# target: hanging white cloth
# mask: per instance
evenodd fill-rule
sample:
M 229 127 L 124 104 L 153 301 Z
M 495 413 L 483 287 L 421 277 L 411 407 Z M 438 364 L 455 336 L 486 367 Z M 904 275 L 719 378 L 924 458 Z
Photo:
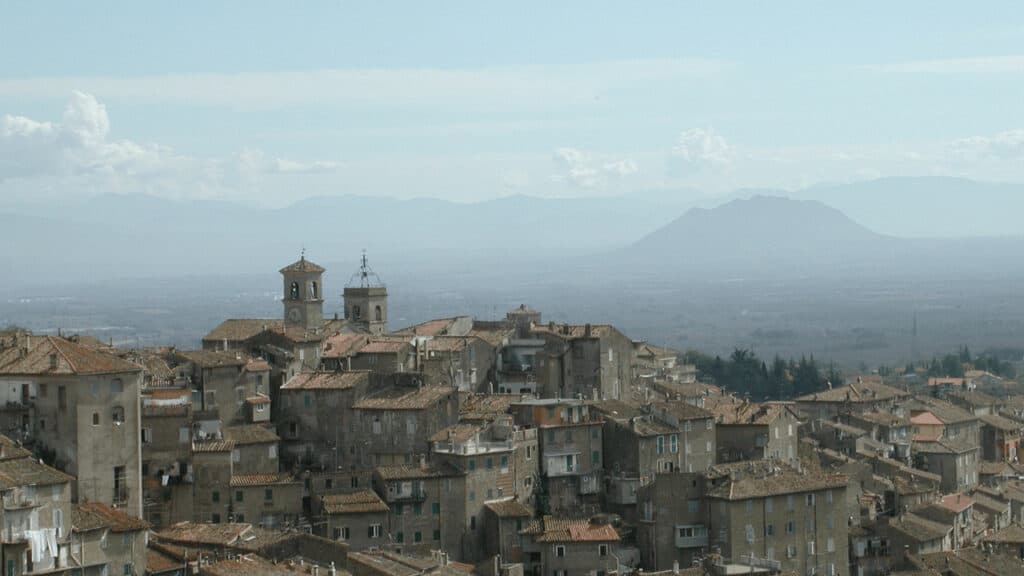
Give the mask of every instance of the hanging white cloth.
M 50 558 L 56 558 L 59 554 L 59 550 L 56 538 L 56 529 L 53 528 L 45 529 L 46 543 Z
M 29 543 L 31 550 L 31 554 L 33 563 L 40 563 L 44 559 L 47 547 L 47 540 L 44 530 L 26 530 L 24 534 Z

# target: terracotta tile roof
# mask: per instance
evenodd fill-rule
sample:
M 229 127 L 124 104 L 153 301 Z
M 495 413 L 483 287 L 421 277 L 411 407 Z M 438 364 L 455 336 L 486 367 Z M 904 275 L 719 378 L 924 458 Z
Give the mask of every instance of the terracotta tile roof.
M 929 377 L 927 383 L 929 387 L 944 386 L 963 386 L 965 382 L 965 378 L 945 377 Z
M 283 273 L 293 272 L 310 273 L 321 273 L 325 271 L 324 268 L 302 257 L 301 259 L 283 268 L 278 272 Z
M 172 543 L 185 546 L 192 545 L 205 545 L 230 546 L 235 548 L 255 551 L 286 538 L 288 534 L 258 528 L 246 523 L 222 523 L 218 524 L 184 521 L 173 525 L 155 534 L 156 539 L 163 544 Z
M 533 510 L 516 500 L 512 499 L 502 501 L 485 503 L 485 507 L 489 509 L 499 517 L 508 518 L 524 518 L 533 516 Z
M 533 522 L 521 532 L 522 534 L 533 535 L 536 542 L 616 542 L 620 540 L 619 535 L 610 524 L 602 523 L 596 523 L 586 518 L 558 518 L 550 516 L 546 516 Z
M 547 324 L 535 325 L 531 328 L 531 332 L 542 334 L 553 334 L 568 339 L 585 337 L 587 325 L 556 324 L 552 327 L 551 323 Z M 598 338 L 602 338 L 607 336 L 616 330 L 613 326 L 606 324 L 590 324 L 591 337 Z
M 389 508 L 383 500 L 372 490 L 367 489 L 348 494 L 336 494 L 324 496 L 322 501 L 325 514 L 335 514 L 339 515 L 384 512 L 388 512 Z
M 377 336 L 371 338 L 369 342 L 364 345 L 358 350 L 357 354 L 380 354 L 384 353 L 395 354 L 406 350 L 413 347 L 408 337 Z
M 303 372 L 294 376 L 282 386 L 280 390 L 341 390 L 353 388 L 354 386 L 368 382 L 370 371 L 322 371 L 318 372 Z
M 194 440 L 192 444 L 192 451 L 196 453 L 205 453 L 228 452 L 232 451 L 235 447 L 235 443 L 229 440 L 210 438 L 212 439 L 200 440 Z
M 226 339 L 230 342 L 244 341 L 272 327 L 283 325 L 283 320 L 279 319 L 229 319 L 224 321 L 203 337 L 203 342 L 220 342 Z
M 671 402 L 658 402 L 654 404 L 655 409 L 662 411 L 675 417 L 681 421 L 705 420 L 716 416 L 710 411 L 683 401 L 673 401 Z M 761 404 L 757 409 L 751 413 L 751 418 L 758 419 L 762 419 L 767 418 L 773 420 L 779 411 L 786 409 L 779 405 L 771 405 Z M 742 410 L 735 413 L 736 415 L 745 414 Z
M 239 351 L 190 350 L 192 351 L 177 351 L 174 355 L 178 358 L 191 363 L 201 368 L 232 367 L 243 367 L 248 363 L 249 359 Z
M 978 446 L 965 439 L 957 438 L 941 438 L 935 441 L 923 441 L 919 442 L 915 440 L 913 447 L 916 452 L 939 454 L 958 454 L 968 452 L 974 450 L 978 450 Z
M 482 326 L 478 323 L 474 323 L 474 327 L 470 330 L 469 335 L 477 337 L 483 340 L 491 346 L 496 348 L 500 346 L 504 340 L 513 334 L 514 330 L 508 327 L 486 327 Z
M 792 412 L 791 408 L 786 404 L 766 402 L 767 403 L 746 402 L 730 396 L 712 396 L 705 397 L 705 405 L 704 409 L 714 414 L 718 425 L 768 425 L 774 422 L 788 411 Z
M 277 434 L 267 427 L 256 424 L 230 426 L 223 428 L 224 438 L 232 442 L 236 445 L 241 445 L 278 442 L 281 441 Z
M 0 435 L 0 461 L 26 458 L 32 455 L 30 451 L 24 448 L 19 444 L 10 438 L 1 434 Z
M 1002 544 L 1024 544 L 1024 527 L 1017 523 L 1013 523 L 1001 530 L 984 537 L 982 541 Z
M 321 356 L 323 358 L 333 359 L 344 358 L 355 355 L 362 347 L 369 343 L 371 337 L 365 334 L 353 333 L 338 333 L 330 336 L 324 340 L 323 349 Z
M 920 396 L 907 401 L 904 405 L 913 413 L 919 411 L 925 411 L 930 412 L 936 416 L 942 423 L 947 424 L 971 421 L 976 421 L 978 418 L 972 413 L 947 401 L 929 397 Z
M 936 416 L 930 412 L 924 411 L 911 416 L 911 424 L 918 425 L 934 425 L 938 426 L 943 425 L 943 422 Z
M 459 320 L 459 317 L 451 317 L 431 320 L 395 331 L 394 334 L 425 336 L 434 337 L 444 335 L 455 322 Z
M 1003 431 L 1019 431 L 1024 427 L 1024 423 L 1019 422 L 996 414 L 981 415 L 979 418 L 983 423 L 983 424 Z
M 796 402 L 824 402 L 831 403 L 842 402 L 859 403 L 889 400 L 910 397 L 909 393 L 903 390 L 875 382 L 861 382 L 835 387 L 831 389 L 817 392 L 796 398 Z
M 255 358 L 248 361 L 245 366 L 245 370 L 248 372 L 257 372 L 270 371 L 271 367 L 269 363 L 263 359 Z
M 295 484 L 299 482 L 290 473 L 284 472 L 279 473 L 271 473 L 238 475 L 232 475 L 230 481 L 230 487 L 244 487 L 261 486 L 280 485 Z
M 964 494 L 955 493 L 942 496 L 937 502 L 938 505 L 950 511 L 958 513 L 972 506 L 974 502 L 972 498 Z
M 73 526 L 77 528 L 81 526 L 93 526 L 100 525 L 109 529 L 113 532 L 130 532 L 148 530 L 152 525 L 140 518 L 134 517 L 108 505 L 97 502 L 87 502 L 77 505 L 73 510 Z M 92 528 L 78 528 L 87 530 Z
M 512 403 L 521 399 L 520 395 L 504 394 L 494 394 L 460 393 L 460 420 L 491 420 L 500 415 L 508 414 Z
M 288 568 L 276 565 L 256 554 L 247 554 L 228 560 L 223 560 L 204 567 L 202 574 L 209 576 L 296 576 L 296 572 Z
M 426 467 L 407 465 L 401 465 L 379 466 L 374 469 L 375 474 L 385 481 L 451 477 L 459 476 L 463 474 L 453 467 L 447 464 L 443 464 L 428 463 Z
M 264 395 L 256 395 L 258 396 L 250 397 L 246 398 L 245 401 L 247 404 L 258 405 L 262 404 L 263 405 L 271 404 L 271 400 L 268 396 Z
M 47 486 L 74 482 L 74 477 L 42 463 L 31 457 L 23 457 L 0 460 L 0 490 L 4 490 L 24 486 Z
M 41 375 L 82 375 L 139 372 L 143 370 L 141 366 L 125 360 L 113 354 L 72 342 L 62 337 L 46 336 L 27 336 L 21 338 L 16 346 L 0 347 L 0 375 L 34 376 Z
M 848 475 L 797 470 L 787 465 L 765 461 L 751 461 L 714 465 L 708 471 L 708 477 L 713 480 L 711 488 L 707 490 L 707 497 L 729 500 L 740 500 L 770 496 L 810 492 L 836 488 L 843 488 L 849 483 Z
M 952 531 L 952 527 L 939 522 L 929 520 L 912 513 L 908 512 L 890 521 L 888 526 L 902 533 L 911 540 L 917 542 L 926 542 L 943 538 Z
M 378 394 L 364 398 L 354 404 L 354 409 L 365 410 L 421 410 L 433 407 L 449 398 L 455 392 L 454 388 L 438 386 L 424 386 L 416 389 L 404 388 L 392 388 Z
M 176 557 L 161 550 L 155 547 L 151 546 L 147 548 L 146 559 L 146 573 L 150 574 L 181 569 L 183 570 L 184 562 Z

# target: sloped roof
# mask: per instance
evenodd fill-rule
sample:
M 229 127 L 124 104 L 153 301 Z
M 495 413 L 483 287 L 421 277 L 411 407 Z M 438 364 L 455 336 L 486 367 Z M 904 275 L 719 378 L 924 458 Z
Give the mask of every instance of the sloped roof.
M 73 510 L 72 526 L 75 530 L 89 530 L 102 527 L 107 528 L 116 533 L 148 530 L 151 526 L 148 522 L 140 518 L 134 517 L 103 503 L 95 502 L 88 502 L 77 505 Z
M 325 271 L 325 269 L 309 260 L 305 260 L 304 256 L 299 260 L 293 263 L 280 269 L 280 273 L 298 272 L 303 273 L 321 273 Z
M 270 473 L 239 475 L 232 475 L 230 481 L 230 487 L 246 487 L 295 484 L 299 482 L 290 473 L 284 472 L 278 473 Z
M 984 424 L 997 429 L 1007 431 L 1018 431 L 1024 428 L 1024 423 L 1019 422 L 996 414 L 980 415 L 979 418 Z
M 947 401 L 931 397 L 919 396 L 907 401 L 905 406 L 912 411 L 926 411 L 930 412 L 944 424 L 950 424 L 970 421 L 979 419 L 974 414 Z
M 368 334 L 340 332 L 327 337 L 324 341 L 321 357 L 331 359 L 344 358 L 355 355 L 362 347 L 369 343 L 371 338 Z
M 912 540 L 918 542 L 925 542 L 943 538 L 952 531 L 952 526 L 926 519 L 909 512 L 893 519 L 889 523 L 889 527 L 899 531 Z
M 142 372 L 142 367 L 110 353 L 76 343 L 61 337 L 49 336 L 25 336 L 20 339 L 17 345 L 0 349 L 0 375 L 30 376 L 47 375 L 82 375 Z
M 417 388 L 391 388 L 377 394 L 363 398 L 354 404 L 354 409 L 365 410 L 421 410 L 429 408 L 445 400 L 454 392 L 454 388 L 439 386 L 424 386 Z
M 714 479 L 713 486 L 707 492 L 708 497 L 730 500 L 740 500 L 778 495 L 810 492 L 835 488 L 844 488 L 849 480 L 848 475 L 798 470 L 787 465 L 764 461 L 751 461 L 716 465 L 711 467 L 708 472 L 709 477 Z
M 389 508 L 385 502 L 373 490 L 366 489 L 347 494 L 335 494 L 324 496 L 322 500 L 324 513 L 337 515 L 388 512 Z
M 294 376 L 282 386 L 280 390 L 340 390 L 349 389 L 359 384 L 368 382 L 370 371 L 319 371 L 317 372 L 303 372 Z
M 28 486 L 45 486 L 68 483 L 73 481 L 74 477 L 42 463 L 31 457 L 0 460 L 0 490 L 5 490 L 17 487 Z
M 375 473 L 384 481 L 395 480 L 405 480 L 448 477 L 460 476 L 462 473 L 452 466 L 444 463 L 440 464 L 428 463 L 426 467 L 415 466 L 411 465 L 393 465 L 379 466 L 374 469 Z
M 611 525 L 606 523 L 596 523 L 587 518 L 580 518 L 545 516 L 535 521 L 521 531 L 522 534 L 533 535 L 536 542 L 554 543 L 559 542 L 616 542 L 620 540 L 619 535 Z
M 871 402 L 905 398 L 911 396 L 908 392 L 877 382 L 863 382 L 859 383 L 853 383 L 809 394 L 796 398 L 796 402 L 819 402 L 826 403 L 845 402 L 856 403 Z
M 175 355 L 201 368 L 232 367 L 243 367 L 248 363 L 249 359 L 243 355 L 241 351 L 189 350 L 191 351 L 177 351 Z
M 223 429 L 225 439 L 232 442 L 236 445 L 242 445 L 264 443 L 278 442 L 281 438 L 269 428 L 256 424 L 247 425 L 229 426 Z
M 533 516 L 533 511 L 528 507 L 522 503 L 513 499 L 485 503 L 485 507 L 489 509 L 499 517 L 512 518 L 520 518 Z
M 1017 523 L 1013 523 L 1003 529 L 984 537 L 982 541 L 1004 544 L 1024 544 L 1024 527 Z
M 227 319 L 222 322 L 205 336 L 203 337 L 203 341 L 221 341 L 225 340 L 232 341 L 244 341 L 270 328 L 284 325 L 282 319 Z

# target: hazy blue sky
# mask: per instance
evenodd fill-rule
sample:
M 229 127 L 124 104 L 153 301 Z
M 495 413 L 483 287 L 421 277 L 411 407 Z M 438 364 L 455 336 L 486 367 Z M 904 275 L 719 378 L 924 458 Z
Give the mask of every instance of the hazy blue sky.
M 1024 181 L 1024 23 L 1019 2 L 800 2 L 536 2 L 102 2 L 4 2 L 0 8 L 0 200 L 53 200 L 106 192 L 141 192 L 173 197 L 208 197 L 280 205 L 311 195 L 355 193 L 473 200 L 520 193 L 547 196 L 606 195 L 653 189 L 694 190 L 711 195 L 743 186 L 792 188 L 890 175 L 956 175 L 985 180 Z

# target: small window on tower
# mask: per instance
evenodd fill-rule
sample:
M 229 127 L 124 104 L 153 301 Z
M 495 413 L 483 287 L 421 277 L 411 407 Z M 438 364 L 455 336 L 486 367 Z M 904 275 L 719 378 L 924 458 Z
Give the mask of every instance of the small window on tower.
M 383 320 L 382 315 L 382 310 L 381 306 L 377 305 L 375 309 L 375 321 L 379 322 Z
M 290 287 L 289 296 L 290 300 L 299 300 L 299 286 L 298 282 L 292 282 Z
M 360 318 L 361 314 L 360 306 L 356 305 L 355 304 L 352 308 L 352 314 L 351 312 L 352 319 L 357 320 L 361 319 Z
M 317 282 L 313 281 L 310 284 L 310 296 L 313 300 L 318 298 L 318 287 Z

